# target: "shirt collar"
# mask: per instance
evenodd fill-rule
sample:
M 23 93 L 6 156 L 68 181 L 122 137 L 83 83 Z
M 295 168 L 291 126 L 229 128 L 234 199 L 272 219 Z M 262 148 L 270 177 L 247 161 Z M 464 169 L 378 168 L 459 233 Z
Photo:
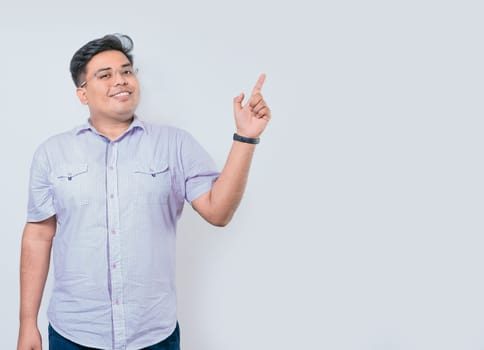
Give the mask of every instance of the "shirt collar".
M 99 134 L 99 133 L 90 122 L 89 118 L 86 123 L 73 129 L 73 132 L 76 136 L 81 134 L 87 131 L 95 132 L 95 133 Z M 139 128 L 143 130 L 145 132 L 147 131 L 145 126 L 143 122 L 135 115 L 132 122 L 129 127 L 123 134 L 124 134 L 135 128 Z

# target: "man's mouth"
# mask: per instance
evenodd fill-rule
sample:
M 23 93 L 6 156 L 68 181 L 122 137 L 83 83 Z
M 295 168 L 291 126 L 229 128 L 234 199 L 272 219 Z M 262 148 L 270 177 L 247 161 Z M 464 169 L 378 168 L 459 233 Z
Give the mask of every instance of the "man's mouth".
M 114 94 L 109 97 L 117 97 L 128 96 L 132 93 L 129 91 L 121 91 L 119 92 Z

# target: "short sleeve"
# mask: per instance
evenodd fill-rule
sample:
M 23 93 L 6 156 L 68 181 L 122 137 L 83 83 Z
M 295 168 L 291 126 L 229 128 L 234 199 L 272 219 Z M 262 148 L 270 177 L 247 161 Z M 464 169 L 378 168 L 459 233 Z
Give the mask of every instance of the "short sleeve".
M 49 168 L 46 156 L 42 149 L 38 149 L 35 153 L 32 162 L 30 172 L 30 180 L 28 192 L 28 199 L 27 222 L 37 222 L 42 221 L 54 215 L 55 211 L 53 201 L 52 185 L 49 179 Z
M 201 195 L 209 191 L 220 174 L 213 160 L 205 149 L 187 132 L 183 132 L 180 153 L 181 160 L 183 167 L 183 172 L 185 187 L 185 199 L 190 203 Z

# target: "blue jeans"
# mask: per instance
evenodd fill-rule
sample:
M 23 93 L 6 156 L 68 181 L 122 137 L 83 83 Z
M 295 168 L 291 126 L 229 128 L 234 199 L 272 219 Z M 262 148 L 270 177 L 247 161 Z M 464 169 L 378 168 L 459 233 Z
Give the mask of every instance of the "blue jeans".
M 63 337 L 54 330 L 49 323 L 48 331 L 49 343 L 49 350 L 100 350 L 93 348 L 85 347 L 77 344 Z M 140 350 L 180 350 L 180 334 L 179 327 L 178 322 L 173 333 L 167 338 L 159 343 L 142 349 Z

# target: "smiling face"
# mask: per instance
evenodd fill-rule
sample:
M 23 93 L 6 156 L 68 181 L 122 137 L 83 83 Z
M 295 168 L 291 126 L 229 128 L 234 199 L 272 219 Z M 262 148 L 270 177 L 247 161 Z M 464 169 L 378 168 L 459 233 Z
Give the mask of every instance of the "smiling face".
M 128 59 L 122 52 L 115 50 L 110 50 L 99 53 L 91 58 L 86 67 L 86 73 L 83 77 L 83 82 L 77 90 L 77 94 L 82 104 L 88 105 L 90 112 L 90 118 L 100 122 L 104 121 L 111 122 L 126 122 L 132 118 L 139 102 L 139 85 L 132 66 Z

